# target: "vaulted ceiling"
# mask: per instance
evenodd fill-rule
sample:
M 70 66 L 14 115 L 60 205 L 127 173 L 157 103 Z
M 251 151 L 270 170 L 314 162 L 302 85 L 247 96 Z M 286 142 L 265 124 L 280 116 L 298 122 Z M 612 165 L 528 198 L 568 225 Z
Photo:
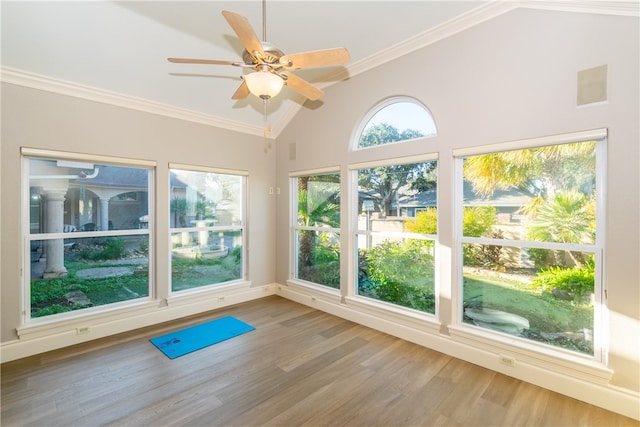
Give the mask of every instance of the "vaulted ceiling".
M 222 9 L 246 16 L 260 39 L 263 35 L 262 2 L 254 0 L 218 1 L 6 1 L 1 2 L 2 28 L 2 81 L 69 94 L 178 117 L 260 135 L 267 125 L 272 125 L 276 136 L 300 108 L 309 108 L 304 99 L 287 87 L 267 104 L 267 121 L 263 101 L 253 96 L 237 101 L 230 98 L 240 84 L 243 69 L 229 66 L 168 63 L 167 56 L 239 61 L 243 47 L 221 14 Z M 266 4 L 266 40 L 288 54 L 335 47 L 346 47 L 351 53 L 350 65 L 300 70 L 296 74 L 321 88 L 334 84 L 482 21 L 529 2 L 465 1 L 320 1 L 304 0 L 292 1 L 268 0 Z M 321 100 L 314 103 L 313 108 L 324 108 Z M 591 2 L 601 4 L 622 2 Z

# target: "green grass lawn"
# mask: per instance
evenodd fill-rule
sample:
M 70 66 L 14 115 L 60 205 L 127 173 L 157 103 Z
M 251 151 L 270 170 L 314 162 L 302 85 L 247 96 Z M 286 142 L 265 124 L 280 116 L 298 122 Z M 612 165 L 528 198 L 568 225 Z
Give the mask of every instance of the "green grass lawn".
M 31 280 L 31 317 L 38 317 L 80 309 L 87 306 L 70 304 L 64 296 L 70 292 L 80 291 L 90 300 L 92 306 L 96 306 L 149 296 L 149 286 L 148 269 L 133 261 L 129 264 L 121 262 L 115 264 L 106 262 L 73 261 L 65 263 L 68 273 L 66 277 L 49 279 Z M 103 267 L 117 267 L 129 267 L 135 273 L 130 275 L 100 278 L 83 279 L 77 276 L 77 272 L 88 268 Z
M 521 334 L 525 337 L 537 341 L 593 355 L 592 343 L 580 339 L 581 332 L 585 329 L 593 330 L 593 306 L 590 304 L 559 300 L 549 294 L 543 294 L 525 284 L 508 282 L 485 277 L 465 274 L 464 279 L 464 300 L 465 306 L 469 304 L 481 304 L 483 308 L 493 309 L 515 314 L 525 318 L 529 321 L 530 327 Z M 579 338 L 573 339 L 568 339 L 563 336 L 557 337 L 559 333 L 566 335 L 574 334 Z M 470 323 L 471 319 L 464 319 Z
M 172 259 L 172 292 L 218 283 L 240 279 L 242 278 L 241 263 L 240 258 L 231 255 L 214 259 Z
M 542 295 L 539 291 L 531 289 L 526 285 L 501 281 L 480 276 L 464 275 L 464 300 L 466 304 L 474 301 L 481 302 L 483 307 L 516 314 L 529 319 L 531 329 L 542 332 L 571 332 L 593 327 L 593 306 L 585 304 L 579 304 L 572 301 L 560 301 L 549 295 Z

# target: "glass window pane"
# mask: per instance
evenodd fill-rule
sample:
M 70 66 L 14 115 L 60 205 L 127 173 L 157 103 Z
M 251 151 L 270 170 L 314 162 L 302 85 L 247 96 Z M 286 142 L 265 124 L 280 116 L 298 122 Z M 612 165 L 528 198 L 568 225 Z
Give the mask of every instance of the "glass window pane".
M 145 297 L 149 297 L 149 235 L 128 235 L 122 236 L 73 238 L 40 240 L 30 241 L 31 318 L 44 316 Z M 59 268 L 52 270 L 50 266 L 55 264 L 58 257 L 60 262 Z
M 394 165 L 358 170 L 358 205 L 359 209 L 357 242 L 358 250 L 358 294 L 364 296 L 433 314 L 435 310 L 434 275 L 435 241 L 429 237 L 437 234 L 437 161 Z M 416 234 L 424 236 L 417 239 Z
M 368 236 L 358 235 L 358 294 L 364 296 L 433 314 L 435 313 L 435 298 L 434 285 L 435 281 L 434 246 L 434 241 L 430 240 L 395 238 L 388 238 L 376 243 L 361 246 L 361 242 Z
M 170 174 L 171 189 L 170 215 L 171 235 L 171 288 L 174 292 L 244 279 L 243 229 L 244 201 L 244 177 L 237 175 L 176 169 L 171 169 Z
M 483 237 L 564 243 L 591 244 L 595 243 L 595 221 L 596 189 L 595 155 L 596 141 L 534 148 L 468 157 L 464 161 L 464 237 Z
M 384 106 L 373 115 L 366 124 L 358 140 L 358 148 L 363 148 L 381 145 L 423 137 L 429 137 L 436 136 L 437 132 L 434 120 L 429 111 L 424 107 L 416 102 L 406 101 L 399 101 Z
M 340 215 L 340 182 L 338 174 L 328 174 L 324 175 L 298 177 L 298 225 L 302 226 L 317 227 L 339 227 Z
M 148 223 L 148 194 L 149 170 L 141 168 L 106 165 L 73 161 L 38 159 L 30 159 L 30 233 L 40 233 L 121 230 L 145 228 Z
M 387 216 L 406 217 L 414 218 L 421 211 L 436 207 L 437 197 L 437 161 L 432 161 L 406 164 L 399 164 L 358 170 L 358 211 L 362 214 L 371 218 L 386 218 Z
M 117 166 L 77 160 L 28 158 L 29 208 L 29 265 L 24 267 L 29 271 L 30 301 L 30 318 L 40 317 L 135 299 L 148 298 L 150 294 L 149 269 L 149 236 L 147 231 L 149 220 L 149 186 L 152 170 L 144 167 Z M 118 234 L 118 230 L 136 230 L 136 234 Z
M 306 230 L 298 230 L 297 236 L 298 248 L 298 257 L 296 277 L 303 280 L 335 288 L 340 288 L 340 246 L 339 244 L 340 234 L 336 232 L 329 232 Z
M 339 288 L 340 284 L 340 177 L 338 173 L 303 176 L 295 178 L 297 193 L 297 219 L 294 227 L 296 247 L 295 278 L 334 288 Z M 327 230 L 316 230 L 322 228 Z
M 463 218 L 464 302 L 464 322 L 546 344 L 594 356 L 594 306 L 596 286 L 595 271 L 602 267 L 596 265 L 594 254 L 599 248 L 595 246 L 597 193 L 596 188 L 596 140 L 465 157 L 463 165 L 464 187 Z M 578 251 L 575 245 L 592 246 L 594 251 Z M 518 246 L 502 245 L 508 239 L 521 241 Z M 539 242 L 536 248 L 528 246 L 527 242 Z M 488 244 L 487 240 L 496 239 L 496 245 Z
M 471 244 L 463 244 L 464 258 L 463 306 L 464 310 L 463 321 L 477 326 L 578 352 L 593 355 L 594 307 L 595 280 L 593 254 L 582 252 L 556 251 L 543 249 Z M 496 259 L 506 259 L 511 267 L 503 271 L 492 269 Z M 567 267 L 569 261 L 581 260 L 579 266 Z
M 243 279 L 243 269 L 242 230 L 224 231 L 203 229 L 199 231 L 188 231 L 171 233 L 172 253 L 171 267 L 172 271 L 172 291 L 177 291 Z
M 243 210 L 243 177 L 236 175 L 172 169 L 170 173 L 171 191 L 170 214 L 171 228 L 179 228 L 201 226 L 219 226 L 238 225 L 242 224 Z

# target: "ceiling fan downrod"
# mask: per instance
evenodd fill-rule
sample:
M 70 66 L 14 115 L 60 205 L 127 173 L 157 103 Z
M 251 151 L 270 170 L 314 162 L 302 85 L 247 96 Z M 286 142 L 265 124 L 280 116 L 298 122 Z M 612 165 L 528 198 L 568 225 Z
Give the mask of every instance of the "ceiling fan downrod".
M 266 0 L 262 0 L 262 16 L 263 36 L 263 42 L 266 42 L 267 40 L 266 25 Z

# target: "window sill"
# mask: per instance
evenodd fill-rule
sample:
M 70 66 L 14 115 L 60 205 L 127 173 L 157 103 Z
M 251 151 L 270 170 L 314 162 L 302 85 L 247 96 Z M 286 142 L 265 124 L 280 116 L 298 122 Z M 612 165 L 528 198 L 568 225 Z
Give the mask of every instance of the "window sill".
M 75 329 L 87 327 L 96 324 L 121 319 L 154 311 L 158 309 L 160 300 L 145 299 L 140 301 L 124 301 L 120 303 L 86 309 L 82 311 L 72 312 L 65 316 L 52 318 L 48 317 L 39 318 L 30 320 L 29 324 L 17 328 L 16 330 L 18 335 L 21 340 L 26 340 L 49 336 Z
M 223 302 L 227 296 L 243 291 L 247 291 L 251 286 L 251 281 L 239 280 L 237 281 L 231 282 L 219 285 L 211 285 L 204 287 L 195 288 L 174 293 L 166 299 L 167 306 L 170 307 L 191 304 L 205 300 L 212 299 Z
M 378 318 L 388 320 L 422 331 L 426 330 L 434 334 L 440 334 L 441 324 L 434 315 L 428 313 L 401 307 L 393 304 L 381 302 L 373 299 L 359 296 L 352 296 L 345 299 L 347 305 L 351 306 L 359 311 L 374 315 Z
M 614 372 L 590 356 L 531 342 L 482 329 L 482 328 L 461 324 L 448 326 L 451 337 L 457 341 L 488 352 L 514 359 L 514 363 L 521 362 L 544 369 L 567 375 L 597 384 L 608 385 Z
M 326 296 L 331 298 L 340 297 L 340 290 L 338 289 L 322 285 L 295 279 L 287 280 L 287 285 L 296 288 L 305 290 L 321 296 Z

